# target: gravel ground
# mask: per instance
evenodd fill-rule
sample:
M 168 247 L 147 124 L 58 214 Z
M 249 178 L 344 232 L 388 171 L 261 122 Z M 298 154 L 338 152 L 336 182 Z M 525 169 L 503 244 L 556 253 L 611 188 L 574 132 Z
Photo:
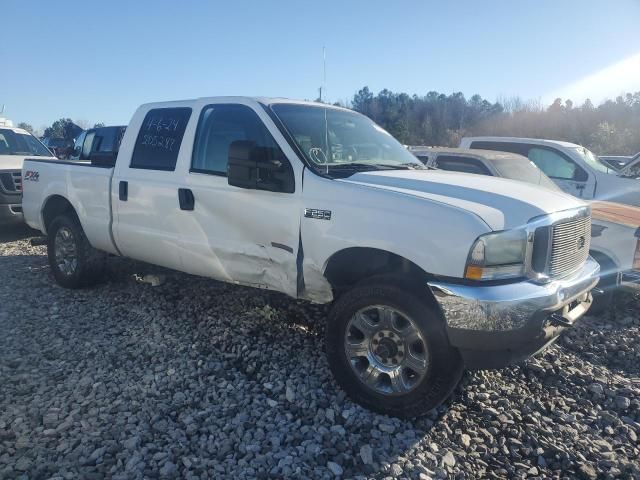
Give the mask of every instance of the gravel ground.
M 333 382 L 323 352 L 323 320 L 325 308 L 289 300 L 281 296 L 168 271 L 165 284 L 154 287 L 139 280 L 142 275 L 159 271 L 151 266 L 123 259 L 111 260 L 108 281 L 91 290 L 67 291 L 55 285 L 47 265 L 44 247 L 30 247 L 23 230 L 0 234 L 0 478 L 282 478 L 430 478 L 527 477 L 640 478 L 640 390 L 640 297 L 625 296 L 607 318 L 585 317 L 561 342 L 526 364 L 494 372 L 468 373 L 450 401 L 431 415 L 414 421 L 403 421 L 372 413 L 350 402 Z

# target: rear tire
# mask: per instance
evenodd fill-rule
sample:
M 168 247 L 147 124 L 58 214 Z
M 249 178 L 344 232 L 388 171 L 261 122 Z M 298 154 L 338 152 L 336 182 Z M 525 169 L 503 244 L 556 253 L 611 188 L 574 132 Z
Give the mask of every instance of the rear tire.
M 93 248 L 89 243 L 75 215 L 63 214 L 52 221 L 48 229 L 48 237 L 47 241 L 48 257 L 51 270 L 57 283 L 66 288 L 75 289 L 87 287 L 95 284 L 103 278 L 106 262 L 106 254 Z
M 334 305 L 329 315 L 326 333 L 326 350 L 329 365 L 338 384 L 354 401 L 365 407 L 380 413 L 406 418 L 424 415 L 446 400 L 459 382 L 463 372 L 463 363 L 458 351 L 449 344 L 445 329 L 444 321 L 432 306 L 429 299 L 413 291 L 413 286 L 394 277 L 380 277 L 359 284 L 340 297 Z

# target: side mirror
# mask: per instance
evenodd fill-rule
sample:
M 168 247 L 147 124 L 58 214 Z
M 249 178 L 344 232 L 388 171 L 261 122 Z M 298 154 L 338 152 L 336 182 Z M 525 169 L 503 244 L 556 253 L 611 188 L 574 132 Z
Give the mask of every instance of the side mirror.
M 293 193 L 295 189 L 295 183 L 293 169 L 281 150 L 277 147 L 258 147 L 253 141 L 235 141 L 230 144 L 227 169 L 228 179 L 228 184 L 239 188 L 254 189 L 286 193 Z

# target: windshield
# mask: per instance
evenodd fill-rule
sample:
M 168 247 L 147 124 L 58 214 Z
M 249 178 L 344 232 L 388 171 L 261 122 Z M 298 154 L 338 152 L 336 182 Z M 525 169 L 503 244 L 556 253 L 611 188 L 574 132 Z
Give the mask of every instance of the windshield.
M 532 162 L 525 158 L 501 157 L 490 160 L 501 177 L 538 185 L 555 190 L 561 190 L 558 186 Z
M 602 161 L 594 154 L 586 148 L 582 147 L 577 147 L 573 150 L 590 166 L 597 171 L 605 173 L 615 173 L 615 169 L 612 168 Z
M 4 129 L 0 128 L 0 155 L 18 155 L 41 156 L 46 156 L 50 158 L 51 154 L 47 148 L 38 140 L 32 135 L 28 133 L 19 133 L 9 129 Z
M 271 107 L 305 156 L 307 161 L 316 171 L 333 176 L 348 176 L 358 171 L 400 169 L 426 169 L 416 158 L 388 133 L 368 118 L 352 112 L 318 106 L 287 104 L 276 104 Z

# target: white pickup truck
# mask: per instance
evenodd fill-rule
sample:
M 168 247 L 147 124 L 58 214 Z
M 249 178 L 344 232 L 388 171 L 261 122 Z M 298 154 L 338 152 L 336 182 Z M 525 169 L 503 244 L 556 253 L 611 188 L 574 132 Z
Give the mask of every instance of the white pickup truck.
M 275 290 L 293 297 L 332 305 L 326 329 L 326 349 L 329 365 L 340 386 L 356 401 L 379 412 L 408 417 L 423 414 L 444 401 L 457 384 L 464 368 L 493 368 L 526 358 L 550 344 L 591 306 L 590 291 L 598 280 L 599 265 L 589 256 L 590 208 L 574 197 L 513 181 L 429 170 L 381 128 L 367 118 L 348 110 L 320 104 L 278 99 L 221 97 L 143 105 L 136 111 L 124 135 L 114 167 L 55 161 L 26 160 L 24 167 L 24 214 L 28 224 L 48 235 L 48 253 L 53 276 L 64 287 L 77 288 L 96 282 L 103 272 L 106 254 L 119 255 L 223 281 Z
M 12 123 L 0 118 L 0 228 L 4 229 L 9 226 L 23 223 L 23 217 L 21 201 L 22 181 L 21 174 L 24 158 L 29 157 L 38 157 L 48 159 L 56 159 L 49 150 L 34 136 L 26 130 L 10 126 Z
M 623 167 L 617 170 L 601 160 L 589 150 L 579 145 L 567 142 L 552 140 L 514 137 L 466 137 L 461 140 L 460 148 L 493 150 L 516 153 L 527 157 L 564 191 L 572 195 L 588 200 L 594 199 L 640 206 L 640 158 L 630 161 Z

